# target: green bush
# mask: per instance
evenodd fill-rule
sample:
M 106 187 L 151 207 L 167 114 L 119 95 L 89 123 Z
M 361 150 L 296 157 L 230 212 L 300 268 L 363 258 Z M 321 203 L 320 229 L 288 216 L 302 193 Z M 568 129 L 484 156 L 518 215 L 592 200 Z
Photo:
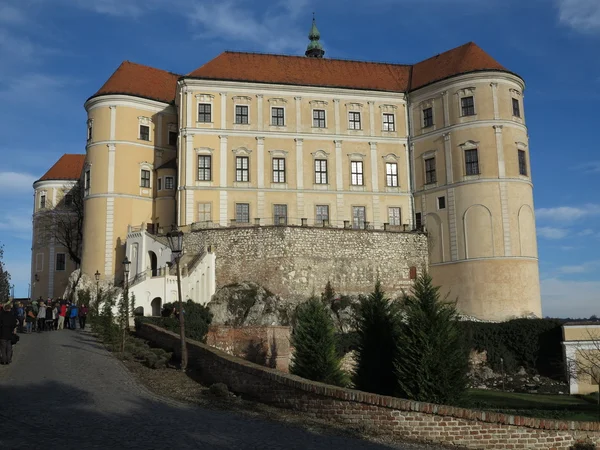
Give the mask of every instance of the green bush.
M 345 386 L 348 381 L 346 375 L 341 369 L 341 360 L 336 351 L 336 340 L 334 324 L 324 303 L 313 297 L 298 307 L 296 318 L 296 324 L 291 339 L 294 350 L 293 360 L 290 366 L 290 373 L 315 381 L 341 386 Z
M 375 286 L 375 290 L 366 298 L 362 298 L 357 310 L 356 320 L 357 328 L 357 349 L 356 368 L 353 381 L 357 389 L 369 392 L 385 395 L 393 395 L 396 390 L 396 380 L 394 374 L 394 361 L 397 355 L 398 337 L 400 322 L 398 303 L 387 298 L 378 280 Z
M 201 342 L 205 342 L 209 327 L 213 316 L 209 309 L 205 306 L 188 300 L 184 305 L 184 317 L 186 338 L 196 340 Z M 149 323 L 168 330 L 175 333 L 179 333 L 180 327 L 179 321 L 174 317 L 163 317 L 136 317 L 135 323 L 138 330 L 142 323 Z M 171 306 L 171 304 L 164 304 L 167 305 Z
M 466 338 L 469 347 L 478 351 L 487 351 L 487 362 L 493 370 L 499 372 L 502 368 L 507 372 L 514 372 L 521 366 L 530 371 L 534 371 L 542 375 L 563 381 L 566 373 L 561 343 L 562 339 L 562 321 L 554 319 L 516 319 L 507 322 L 495 323 L 461 322 L 460 326 Z
M 442 404 L 453 402 L 461 398 L 467 388 L 467 375 L 469 367 L 467 350 L 458 321 L 458 313 L 454 304 L 441 301 L 439 297 L 439 287 L 433 286 L 432 277 L 424 271 L 416 280 L 409 295 L 404 297 L 403 318 L 400 328 L 398 352 L 395 361 L 395 370 L 400 396 L 414 400 Z

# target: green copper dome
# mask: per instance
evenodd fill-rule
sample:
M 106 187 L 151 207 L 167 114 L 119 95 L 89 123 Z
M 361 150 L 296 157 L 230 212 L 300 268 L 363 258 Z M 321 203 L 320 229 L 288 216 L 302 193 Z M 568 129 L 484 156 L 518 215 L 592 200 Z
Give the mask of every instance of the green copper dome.
M 324 56 L 325 52 L 320 42 L 320 33 L 316 25 L 316 23 L 313 12 L 313 19 L 311 28 L 308 36 L 311 42 L 308 45 L 305 54 L 308 57 L 322 58 Z

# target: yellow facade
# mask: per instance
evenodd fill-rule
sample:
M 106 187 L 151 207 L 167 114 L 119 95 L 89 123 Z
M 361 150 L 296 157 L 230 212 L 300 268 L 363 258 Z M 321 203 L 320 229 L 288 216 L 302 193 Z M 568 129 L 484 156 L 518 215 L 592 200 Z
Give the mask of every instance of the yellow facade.
M 600 376 L 600 324 L 592 322 L 588 323 L 582 322 L 574 322 L 563 325 L 563 346 L 569 381 L 571 394 L 586 394 L 598 392 L 600 388 L 599 384 Z
M 480 72 L 452 77 L 406 93 L 180 78 L 173 105 L 130 95 L 101 94 L 86 101 L 89 132 L 83 178 L 86 185 L 82 270 L 91 276 L 98 270 L 109 283 L 122 281 L 122 263 L 128 227 L 142 224 L 167 231 L 170 227 L 232 226 L 247 223 L 267 225 L 282 221 L 291 225 L 353 227 L 381 229 L 390 225 L 411 230 L 423 225 L 430 239 L 430 270 L 435 280 L 465 314 L 489 320 L 541 314 L 536 238 L 527 132 L 523 110 L 523 80 L 507 72 Z M 435 159 L 434 181 L 427 161 Z M 477 153 L 477 172 L 473 171 L 472 152 Z M 463 99 L 473 97 L 467 113 Z M 518 117 L 515 113 L 514 98 L 518 103 Z

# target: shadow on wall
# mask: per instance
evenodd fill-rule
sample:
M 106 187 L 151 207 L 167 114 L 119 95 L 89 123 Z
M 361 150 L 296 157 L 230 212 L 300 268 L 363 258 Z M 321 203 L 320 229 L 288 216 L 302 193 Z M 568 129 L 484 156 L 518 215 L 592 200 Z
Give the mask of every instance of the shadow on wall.
M 339 436 L 325 436 L 282 423 L 259 420 L 228 412 L 204 409 L 189 405 L 173 406 L 138 395 L 135 387 L 129 386 L 124 394 L 118 398 L 98 400 L 88 392 L 63 383 L 49 381 L 23 386 L 12 386 L 0 385 L 0 397 L 3 406 L 11 405 L 0 409 L 0 418 L 4 432 L 0 433 L 0 448 L 15 450 L 32 448 L 34 442 L 42 444 L 47 448 L 60 448 L 64 450 L 79 450 L 103 448 L 123 449 L 169 448 L 188 449 L 250 449 L 271 447 L 297 449 L 359 448 L 369 450 L 384 450 L 390 447 Z M 117 391 L 107 387 L 106 394 Z M 99 413 L 98 408 L 105 409 Z

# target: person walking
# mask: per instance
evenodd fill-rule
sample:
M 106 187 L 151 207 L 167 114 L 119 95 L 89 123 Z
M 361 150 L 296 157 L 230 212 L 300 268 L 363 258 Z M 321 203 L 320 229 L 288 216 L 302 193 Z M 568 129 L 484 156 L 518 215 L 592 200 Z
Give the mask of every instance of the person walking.
M 67 313 L 67 305 L 63 303 L 59 305 L 59 312 L 57 329 L 61 331 L 64 327 L 65 317 Z
M 16 312 L 18 323 L 18 330 L 19 334 L 24 332 L 23 326 L 25 318 L 25 310 L 22 303 L 18 301 L 17 305 Z
M 51 301 L 50 300 L 47 304 L 46 309 L 46 317 L 45 326 L 47 331 L 52 331 L 53 329 L 54 320 L 53 311 L 53 307 L 51 303 Z
M 32 333 L 32 329 L 36 318 L 35 314 L 33 312 L 33 307 L 29 304 L 25 309 L 26 319 L 25 317 L 26 328 L 26 332 L 28 333 Z
M 71 306 L 70 315 L 70 328 L 74 330 L 76 329 L 76 322 L 78 315 L 78 308 L 77 306 L 74 302 Z
M 38 307 L 37 322 L 37 331 L 40 332 L 44 331 L 45 329 L 46 311 L 46 307 L 43 301 L 41 302 L 40 302 Z
M 14 313 L 12 310 L 12 304 L 9 302 L 3 306 L 2 310 L 0 313 L 0 364 L 5 365 L 12 363 L 12 339 L 17 323 Z
M 83 303 L 79 309 L 79 319 L 80 329 L 85 329 L 87 315 L 88 313 L 88 309 Z

